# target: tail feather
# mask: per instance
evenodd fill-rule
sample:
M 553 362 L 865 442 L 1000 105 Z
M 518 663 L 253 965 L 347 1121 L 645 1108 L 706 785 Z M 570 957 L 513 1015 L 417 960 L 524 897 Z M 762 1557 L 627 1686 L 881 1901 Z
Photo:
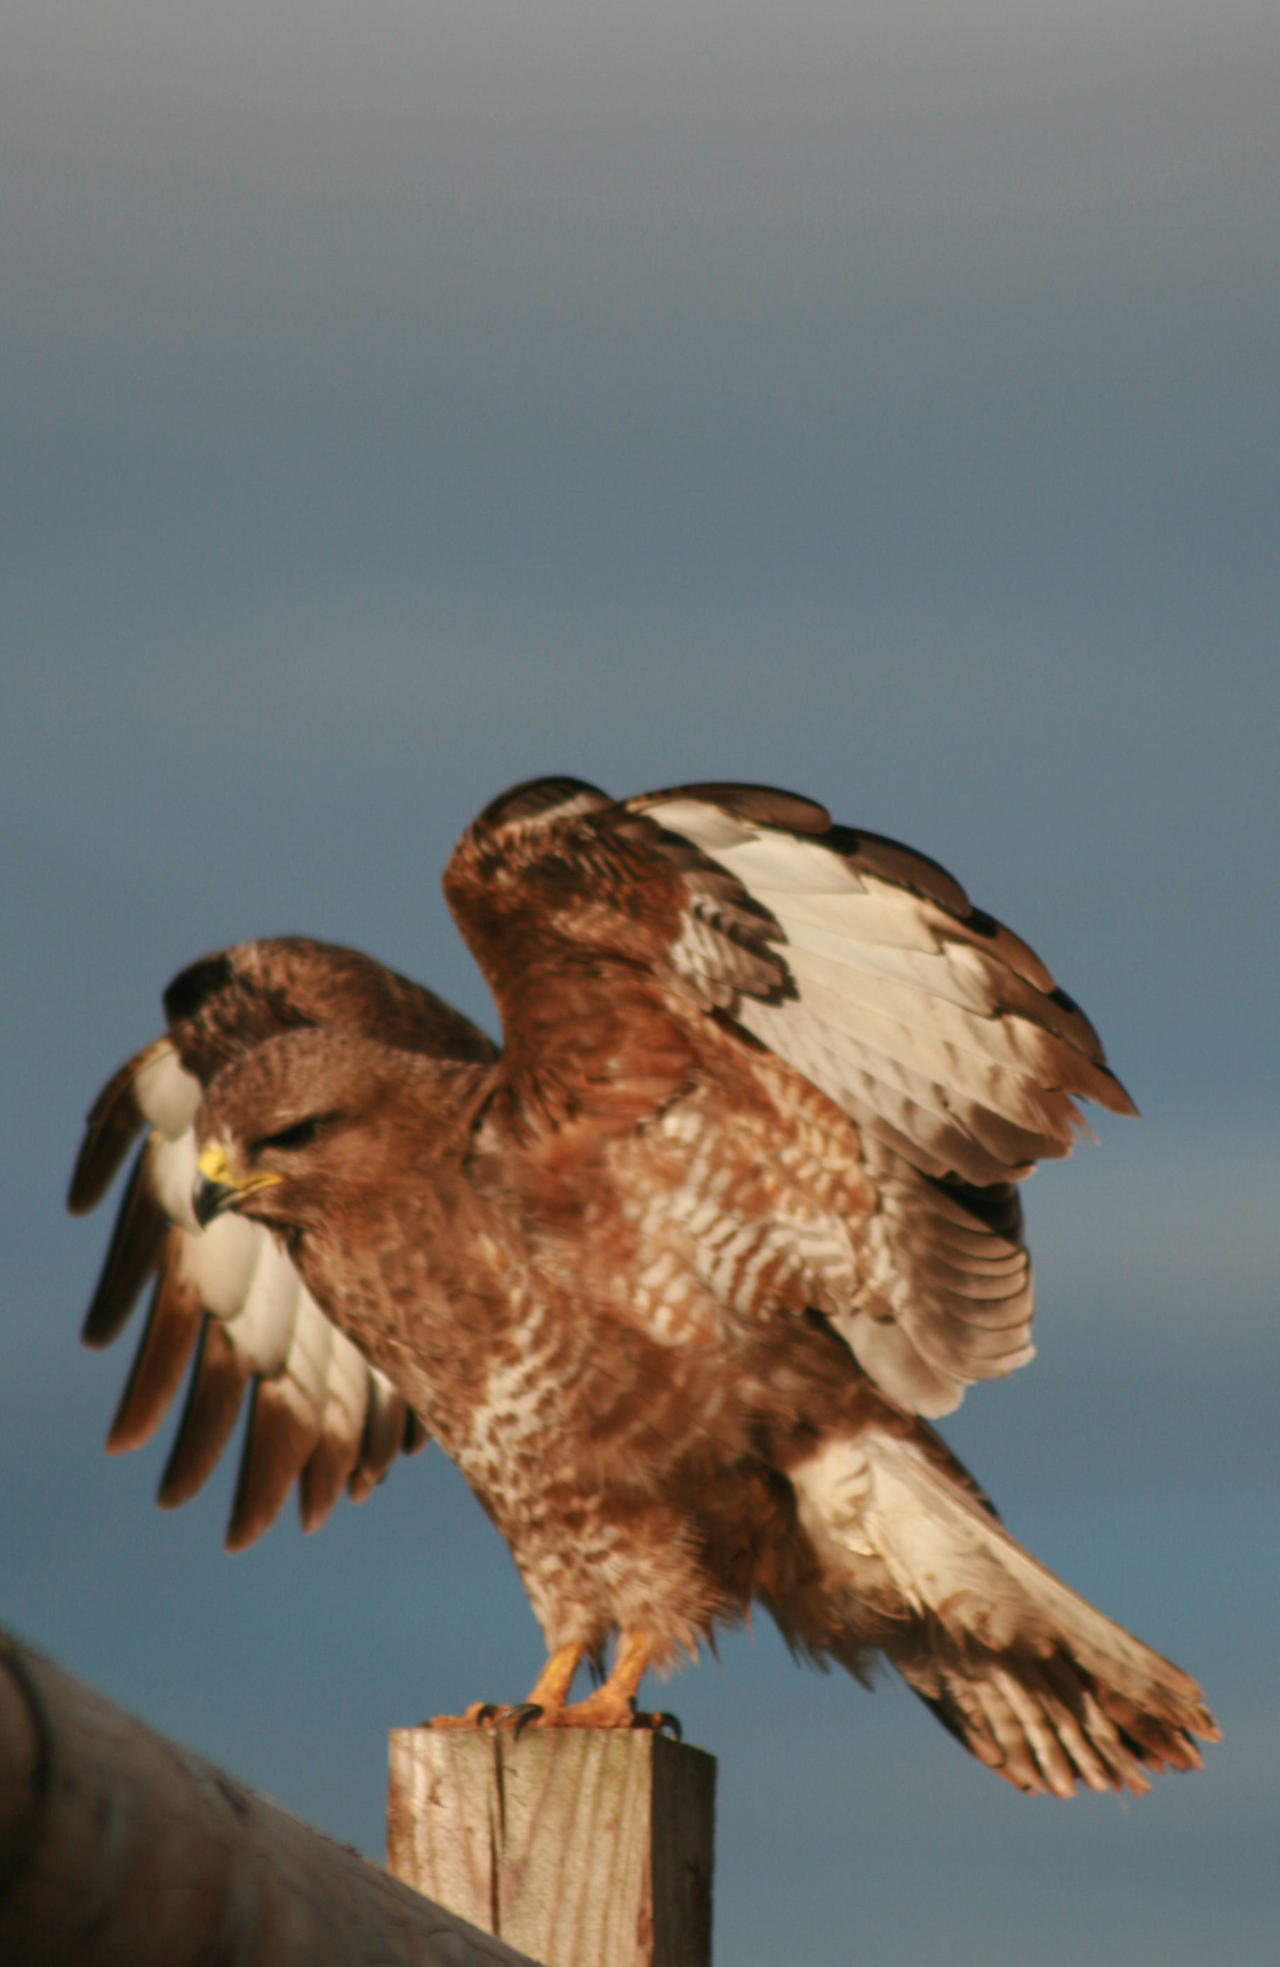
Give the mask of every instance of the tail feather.
M 819 1558 L 820 1578 L 800 1616 L 798 1638 L 808 1649 L 862 1672 L 869 1647 L 881 1650 L 935 1715 L 978 1759 L 1024 1790 L 1070 1797 L 1076 1788 L 1148 1790 L 1150 1770 L 1202 1767 L 1197 1739 L 1215 1741 L 1219 1733 L 1195 1682 L 1071 1591 L 1008 1534 L 917 1427 L 918 1439 L 880 1428 L 832 1440 L 792 1472 L 801 1522 Z

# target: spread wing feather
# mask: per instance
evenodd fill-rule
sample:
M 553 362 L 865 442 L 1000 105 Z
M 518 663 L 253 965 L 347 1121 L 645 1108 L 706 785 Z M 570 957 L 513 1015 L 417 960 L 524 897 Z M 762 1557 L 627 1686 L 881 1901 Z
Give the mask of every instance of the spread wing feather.
M 431 993 L 355 953 L 295 937 L 239 946 L 189 966 L 165 993 L 171 1029 L 115 1073 L 90 1112 L 68 1202 L 79 1213 L 101 1201 L 138 1135 L 144 1131 L 81 1336 L 94 1347 L 117 1338 L 149 1278 L 153 1281 L 145 1324 L 107 1442 L 114 1453 L 149 1441 L 173 1405 L 190 1367 L 188 1391 L 160 1488 L 160 1502 L 173 1507 L 195 1494 L 218 1463 L 250 1392 L 250 1409 L 226 1541 L 233 1550 L 248 1545 L 271 1524 L 296 1483 L 304 1528 L 322 1524 L 344 1488 L 356 1501 L 367 1497 L 396 1455 L 423 1446 L 427 1436 L 401 1396 L 315 1304 L 286 1254 L 264 1228 L 229 1213 L 202 1230 L 190 1209 L 197 1150 L 193 1124 L 204 1088 L 222 1064 L 278 1031 L 314 1023 L 369 1032 L 405 1049 L 480 1060 L 494 1056 L 491 1041 Z
M 868 1372 L 915 1411 L 937 1416 L 958 1404 L 969 1381 L 1008 1373 L 1031 1357 L 1032 1287 L 1016 1183 L 1042 1158 L 1066 1154 L 1085 1124 L 1074 1101 L 1082 1095 L 1121 1113 L 1134 1110 L 1109 1068 L 1094 1029 L 1022 939 L 973 907 L 962 888 L 938 865 L 891 841 L 831 825 L 819 807 L 780 820 L 775 795 L 694 787 L 630 802 L 665 830 L 687 840 L 733 878 L 772 919 L 792 988 L 765 999 L 742 992 L 733 1013 L 744 1027 L 828 1094 L 853 1121 L 880 1203 L 866 1230 L 870 1287 L 835 1321 Z
M 1076 1101 L 1086 1097 L 1116 1112 L 1134 1111 L 1089 1022 L 1024 941 L 971 904 L 962 887 L 936 863 L 886 838 L 834 825 L 821 805 L 774 789 L 724 784 L 687 786 L 618 803 L 575 780 L 548 780 L 517 788 L 488 807 L 460 844 L 446 875 L 446 894 L 496 993 L 512 1058 L 563 1059 L 589 1018 L 591 990 L 604 995 L 641 969 L 683 1000 L 728 1018 L 824 1092 L 852 1121 L 850 1153 L 874 1182 L 878 1206 L 861 1230 L 863 1267 L 856 1295 L 830 1315 L 867 1370 L 904 1406 L 932 1416 L 951 1410 L 972 1380 L 1006 1373 L 1031 1357 L 1032 1286 L 1016 1184 L 1043 1158 L 1065 1155 L 1086 1126 Z M 573 1018 L 554 1022 L 571 978 Z
M 735 1013 L 744 1025 L 817 1082 L 869 1132 L 878 1132 L 877 1087 L 900 1087 L 915 1107 L 907 1129 L 892 1110 L 889 1124 L 907 1135 L 921 1171 L 981 1184 L 1024 1176 L 1039 1158 L 1067 1153 L 1082 1124 L 1072 1096 L 1085 1096 L 1118 1112 L 1133 1111 L 1127 1095 L 1109 1070 L 1094 1028 L 1021 940 L 970 904 L 962 889 L 931 862 L 880 838 L 830 826 L 820 835 L 778 831 L 749 816 L 745 788 L 734 816 L 689 790 L 646 797 L 630 806 L 693 843 L 741 885 L 772 916 L 793 988 L 780 1002 L 755 1002 L 747 992 Z

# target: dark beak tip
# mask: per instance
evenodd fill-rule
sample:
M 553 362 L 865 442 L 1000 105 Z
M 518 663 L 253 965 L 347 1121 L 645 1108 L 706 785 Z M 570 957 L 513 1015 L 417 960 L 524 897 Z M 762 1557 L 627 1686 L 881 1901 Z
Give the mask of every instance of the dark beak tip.
M 204 1229 L 220 1214 L 233 1204 L 236 1198 L 236 1191 L 229 1185 L 210 1180 L 202 1175 L 198 1175 L 192 1191 L 192 1207 L 197 1223 Z

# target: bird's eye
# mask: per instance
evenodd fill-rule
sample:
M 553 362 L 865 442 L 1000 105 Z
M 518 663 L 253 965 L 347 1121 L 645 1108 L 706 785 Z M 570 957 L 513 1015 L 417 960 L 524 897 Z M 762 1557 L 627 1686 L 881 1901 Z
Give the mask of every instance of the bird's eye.
M 315 1140 L 323 1120 L 331 1116 L 311 1116 L 254 1142 L 252 1152 L 255 1156 L 264 1149 L 296 1150 L 307 1146 Z

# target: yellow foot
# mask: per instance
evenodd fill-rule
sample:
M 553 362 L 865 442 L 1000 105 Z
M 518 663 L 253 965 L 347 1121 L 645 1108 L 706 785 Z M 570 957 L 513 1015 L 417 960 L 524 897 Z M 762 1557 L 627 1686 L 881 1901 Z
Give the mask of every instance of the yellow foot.
M 571 1705 L 542 1705 L 531 1700 L 508 1706 L 476 1703 L 460 1716 L 438 1715 L 425 1724 L 434 1729 L 472 1730 L 511 1729 L 517 1741 L 527 1729 L 665 1730 L 679 1741 L 682 1733 L 678 1718 L 669 1712 L 637 1712 L 633 1698 L 619 1698 L 606 1685 L 585 1700 Z
M 495 1721 L 504 1711 L 500 1706 L 492 1703 L 477 1702 L 470 1705 L 461 1716 L 444 1714 L 431 1717 L 421 1725 L 438 1730 L 453 1730 L 476 1729 L 493 1725 Z
M 554 1651 L 526 1701 L 510 1706 L 474 1702 L 461 1716 L 439 1715 L 424 1724 L 435 1729 L 512 1728 L 517 1738 L 528 1728 L 635 1729 L 669 1730 L 678 1740 L 682 1732 L 677 1717 L 664 1712 L 637 1713 L 634 1694 L 654 1651 L 649 1634 L 633 1629 L 622 1636 L 614 1668 L 606 1683 L 581 1702 L 567 1705 L 567 1694 L 585 1649 L 579 1645 L 569 1645 Z
M 678 1741 L 681 1737 L 680 1723 L 674 1715 L 664 1712 L 638 1712 L 633 1697 L 624 1695 L 607 1683 L 585 1699 L 537 1719 L 530 1720 L 527 1725 L 535 1727 L 602 1729 L 638 1729 L 669 1730 Z
M 510 1725 L 515 1727 L 517 1735 L 536 1717 L 557 1712 L 563 1708 L 573 1679 L 585 1649 L 581 1644 L 571 1644 L 557 1649 L 549 1657 L 535 1685 L 525 1701 L 514 1706 L 480 1702 L 471 1704 L 461 1716 L 442 1715 L 431 1718 L 425 1725 L 437 1729 L 473 1729 Z

